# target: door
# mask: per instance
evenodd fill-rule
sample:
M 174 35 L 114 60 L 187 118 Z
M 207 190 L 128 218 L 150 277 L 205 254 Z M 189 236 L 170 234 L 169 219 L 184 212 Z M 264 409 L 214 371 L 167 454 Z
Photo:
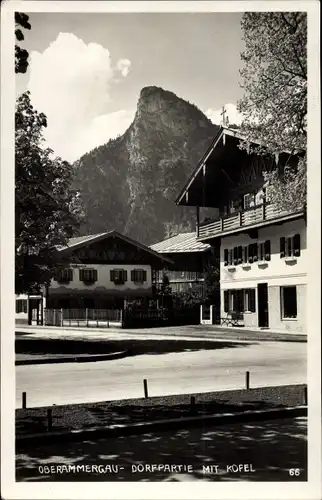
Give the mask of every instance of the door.
M 258 296 L 258 326 L 261 327 L 268 327 L 269 325 L 268 308 L 268 287 L 267 283 L 261 283 L 263 284 L 258 284 L 257 288 Z

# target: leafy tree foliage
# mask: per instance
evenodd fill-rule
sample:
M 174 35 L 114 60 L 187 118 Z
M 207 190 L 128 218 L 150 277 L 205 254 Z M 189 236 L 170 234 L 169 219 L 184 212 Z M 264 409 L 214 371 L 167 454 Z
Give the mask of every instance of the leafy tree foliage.
M 71 190 L 72 174 L 71 166 L 60 158 L 53 156 L 53 151 L 48 148 L 44 148 L 42 133 L 47 124 L 46 115 L 38 112 L 32 107 L 29 91 L 18 97 L 15 116 L 15 227 L 16 273 L 16 293 L 25 293 L 39 290 L 40 286 L 49 283 L 58 265 L 56 247 L 67 243 L 67 239 L 71 237 L 78 228 L 82 215 L 77 192 Z
M 244 116 L 241 130 L 245 135 L 246 140 L 242 147 L 247 147 L 254 140 L 259 142 L 259 146 L 253 149 L 260 153 L 270 153 L 275 155 L 277 162 L 279 153 L 288 152 L 293 155 L 302 152 L 297 167 L 292 167 L 287 163 L 283 171 L 276 169 L 265 174 L 266 179 L 272 186 L 271 199 L 282 208 L 293 209 L 306 204 L 306 137 L 307 115 L 307 18 L 304 12 L 268 12 L 254 13 L 244 13 L 242 20 L 242 28 L 246 47 L 241 56 L 244 66 L 241 73 L 244 96 L 239 103 L 239 110 Z
M 21 28 L 29 30 L 32 28 L 29 22 L 29 16 L 23 13 L 19 12 L 15 12 L 15 36 L 17 41 L 20 42 L 24 40 L 24 36 L 23 32 Z M 29 54 L 27 50 L 22 48 L 16 44 L 15 47 L 15 73 L 26 73 L 28 66 L 28 60 Z

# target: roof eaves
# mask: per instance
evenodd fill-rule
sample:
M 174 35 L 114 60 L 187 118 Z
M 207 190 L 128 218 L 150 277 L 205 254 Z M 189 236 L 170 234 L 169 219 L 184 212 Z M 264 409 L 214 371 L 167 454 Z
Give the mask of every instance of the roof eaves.
M 188 181 L 184 187 L 181 191 L 178 197 L 176 198 L 175 203 L 178 205 L 201 170 L 204 164 L 207 160 L 216 146 L 223 135 L 224 131 L 223 127 L 221 126 L 216 136 L 198 163 L 198 164 L 195 170 L 190 177 Z

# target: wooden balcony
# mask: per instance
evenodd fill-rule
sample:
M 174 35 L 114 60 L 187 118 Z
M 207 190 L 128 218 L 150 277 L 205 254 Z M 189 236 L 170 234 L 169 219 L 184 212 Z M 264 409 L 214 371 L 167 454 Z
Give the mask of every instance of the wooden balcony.
M 246 210 L 237 212 L 226 216 L 201 223 L 198 229 L 198 240 L 206 240 L 224 235 L 242 231 L 246 228 L 249 229 L 259 227 L 279 221 L 287 220 L 299 217 L 304 212 L 301 210 L 294 212 L 284 211 L 279 209 L 276 205 L 270 204 L 262 204 Z

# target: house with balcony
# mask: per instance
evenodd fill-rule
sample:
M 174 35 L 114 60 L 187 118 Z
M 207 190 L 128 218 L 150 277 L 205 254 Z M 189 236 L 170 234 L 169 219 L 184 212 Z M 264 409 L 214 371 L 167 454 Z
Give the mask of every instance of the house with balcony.
M 66 246 L 57 248 L 57 255 L 61 265 L 48 287 L 44 290 L 40 298 L 35 297 L 30 301 L 28 297 L 16 296 L 16 318 L 29 318 L 29 323 L 33 316 L 33 310 L 42 311 L 37 315 L 37 324 L 42 313 L 44 305 L 49 309 L 122 309 L 127 301 L 138 299 L 152 299 L 156 277 L 165 264 L 172 264 L 171 260 L 148 247 L 130 238 L 115 231 L 110 231 L 104 233 L 71 238 Z M 36 300 L 36 305 L 31 301 Z
M 305 214 L 302 208 L 291 211 L 281 210 L 270 201 L 270 187 L 265 182 L 263 173 L 277 167 L 282 168 L 287 164 L 292 166 L 298 159 L 286 152 L 274 157 L 270 155 L 264 156 L 238 148 L 243 138 L 237 130 L 222 126 L 217 135 L 176 200 L 177 205 L 196 206 L 197 230 L 197 241 L 220 247 L 220 299 L 221 319 L 232 313 L 240 313 L 241 323 L 246 327 L 306 333 L 307 250 L 306 245 L 306 227 Z M 202 220 L 202 211 L 204 207 L 212 207 L 217 209 L 217 216 L 212 219 Z
M 172 293 L 189 292 L 197 291 L 202 297 L 204 292 L 205 271 L 207 266 L 213 257 L 214 249 L 210 244 L 197 240 L 196 232 L 189 232 L 177 234 L 150 246 L 150 248 L 165 257 L 172 260 L 172 264 L 165 261 L 165 265 L 163 270 L 158 276 L 159 287 L 162 282 L 163 273 L 168 277 Z

